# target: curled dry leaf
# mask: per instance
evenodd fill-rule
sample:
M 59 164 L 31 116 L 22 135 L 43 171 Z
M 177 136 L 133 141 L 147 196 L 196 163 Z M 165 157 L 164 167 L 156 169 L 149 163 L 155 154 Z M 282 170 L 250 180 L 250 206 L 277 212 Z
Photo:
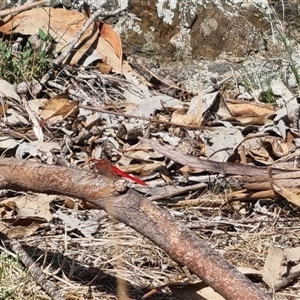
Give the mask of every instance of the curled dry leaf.
M 65 117 L 67 116 L 75 118 L 78 116 L 79 112 L 79 107 L 78 109 L 79 101 L 74 101 L 70 102 L 68 98 L 68 93 L 63 93 L 58 95 L 57 95 L 48 100 L 45 105 L 44 108 L 40 114 L 40 116 L 44 119 L 41 123 L 41 126 L 44 126 L 47 121 L 52 118 L 58 116 Z
M 114 50 L 116 54 L 120 59 L 120 63 L 122 64 L 122 59 L 123 53 L 121 40 L 119 34 L 109 25 L 102 22 L 99 22 L 98 27 L 99 25 L 100 34 L 101 38 L 106 40 L 110 43 Z
M 33 195 L 29 196 L 21 196 L 10 198 L 1 202 L 0 205 L 2 212 L 2 219 L 5 220 L 6 218 L 11 219 L 14 215 L 14 218 L 36 218 L 43 219 L 46 221 L 52 220 L 52 215 L 50 212 L 49 203 L 53 200 L 55 196 L 48 196 L 44 194 L 38 194 L 34 196 Z M 15 211 L 13 215 L 11 215 L 11 211 Z
M 201 90 L 200 90 L 198 86 L 198 95 L 192 98 L 189 109 L 186 113 L 186 109 L 178 109 L 173 112 L 171 122 L 178 124 L 188 125 L 199 126 L 199 129 L 200 128 L 202 120 L 203 108 L 203 103 Z
M 0 225 L 0 232 L 10 239 L 20 239 L 25 238 L 32 235 L 33 234 L 39 229 L 39 224 L 35 222 L 32 222 L 30 225 L 26 226 L 14 226 L 14 227 L 1 222 Z

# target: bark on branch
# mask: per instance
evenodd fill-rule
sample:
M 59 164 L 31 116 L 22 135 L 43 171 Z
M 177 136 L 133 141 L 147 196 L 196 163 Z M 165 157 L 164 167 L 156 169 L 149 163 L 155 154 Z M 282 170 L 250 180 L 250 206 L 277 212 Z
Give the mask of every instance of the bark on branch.
M 196 168 L 200 168 L 206 171 L 223 174 L 239 175 L 256 176 L 264 176 L 264 178 L 268 177 L 268 168 L 266 167 L 255 166 L 245 165 L 237 163 L 227 162 L 219 162 L 184 154 L 170 148 L 171 147 L 164 146 L 155 141 L 140 137 L 139 139 L 143 142 L 151 146 L 153 149 L 162 154 L 166 157 L 180 164 Z M 282 173 L 287 173 L 292 171 L 279 169 L 274 168 L 272 171 L 273 174 Z
M 104 209 L 118 220 L 128 225 L 151 240 L 168 253 L 171 258 L 181 264 L 186 266 L 227 300 L 257 300 L 270 299 L 256 286 L 218 253 L 207 245 L 204 241 L 194 234 L 163 209 L 148 200 L 130 188 L 126 193 L 120 194 L 115 190 L 113 182 L 108 178 L 99 176 L 95 178 L 93 174 L 78 170 L 29 162 L 25 162 L 14 159 L 0 159 L 0 188 L 5 189 L 26 190 L 67 195 L 91 202 Z

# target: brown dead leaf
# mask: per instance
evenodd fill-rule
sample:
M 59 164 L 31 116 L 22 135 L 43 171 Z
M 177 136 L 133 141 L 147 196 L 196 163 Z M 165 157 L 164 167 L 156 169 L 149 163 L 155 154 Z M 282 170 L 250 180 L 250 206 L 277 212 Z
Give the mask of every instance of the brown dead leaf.
M 39 224 L 34 222 L 33 222 L 27 226 L 13 226 L 9 224 L 3 223 L 5 222 L 0 222 L 0 232 L 8 238 L 10 239 L 14 239 L 14 238 L 18 239 L 25 238 L 32 235 L 33 234 L 39 229 Z
M 199 126 L 199 129 L 201 125 L 203 109 L 202 96 L 200 89 L 198 89 L 198 96 L 193 98 L 190 104 L 189 111 L 188 109 L 187 113 L 185 109 L 179 109 L 174 111 L 172 115 L 171 122 L 178 124 L 187 125 Z
M 259 116 L 272 114 L 276 111 L 271 109 L 260 106 L 253 104 L 245 103 L 237 104 L 228 103 L 227 105 L 233 115 L 237 117 L 240 116 L 244 116 L 242 117 L 249 116 L 253 117 L 255 116 Z
M 19 196 L 15 197 L 5 200 L 0 203 L 0 207 L 6 207 L 6 208 L 14 211 L 14 214 L 10 216 L 6 215 L 3 219 L 10 219 L 14 216 L 14 219 L 19 218 L 42 218 L 49 222 L 52 218 L 52 214 L 50 212 L 49 203 L 53 200 L 55 196 L 51 196 L 43 194 L 35 194 L 37 195 L 23 196 Z
M 69 63 L 71 65 L 77 65 L 86 58 L 87 58 L 89 51 L 92 47 L 92 46 L 96 41 L 98 37 L 98 33 L 96 24 L 94 22 L 89 28 L 83 35 L 80 40 L 80 41 L 71 52 L 67 59 L 63 62 L 65 63 Z
M 46 122 L 50 119 L 57 116 L 64 117 L 68 116 L 71 117 L 76 118 L 78 115 L 79 111 L 78 104 L 79 106 L 79 101 L 74 101 L 70 102 L 68 98 L 68 94 L 67 92 L 65 93 L 59 94 L 49 99 L 45 104 L 44 109 L 40 112 L 40 116 L 44 119 L 41 124 L 41 126 L 45 125 Z
M 8 230 L 7 234 L 6 234 L 9 239 L 20 239 L 25 238 L 32 235 L 33 234 L 39 229 L 39 224 L 34 222 L 27 226 L 18 226 L 14 227 L 9 230 Z
M 191 125 L 194 121 L 195 117 L 192 115 L 187 115 L 185 109 L 176 109 L 172 114 L 171 122 L 177 124 L 187 125 Z
M 269 153 L 266 149 L 261 147 L 262 148 L 256 149 L 254 149 L 246 150 L 246 153 L 251 156 L 254 160 L 255 161 L 263 164 L 268 165 L 273 163 L 273 160 Z
M 269 114 L 264 114 L 266 115 L 252 116 L 242 116 L 234 117 L 234 119 L 242 123 L 243 124 L 248 125 L 264 125 L 266 121 Z
M 42 7 L 42 8 L 32 9 L 13 16 L 8 16 L 5 18 L 3 23 L 0 27 L 0 31 L 5 34 L 20 33 L 26 35 L 31 35 L 38 34 L 40 28 L 41 30 L 50 34 L 58 44 L 56 50 L 59 52 L 67 46 L 72 41 L 74 37 L 83 26 L 87 18 L 81 13 L 75 10 L 68 10 L 57 8 Z
M 179 169 L 180 171 L 183 175 L 187 175 L 203 172 L 203 169 L 190 167 L 191 166 L 184 166 Z
M 67 92 L 61 93 L 56 95 L 52 97 L 44 104 L 44 108 L 42 109 L 47 110 L 54 111 L 58 110 L 61 106 L 66 104 L 69 103 L 68 97 L 69 95 L 68 90 Z
M 79 111 L 78 107 L 79 103 L 79 101 L 71 101 L 73 102 L 69 102 L 62 105 L 57 111 L 52 114 L 49 118 L 51 118 L 55 116 L 61 116 L 65 117 L 66 116 L 75 117 L 78 115 Z
M 115 52 L 112 46 L 109 42 L 104 39 L 100 37 L 98 40 L 97 46 L 96 47 L 96 51 L 103 57 L 105 57 L 105 59 L 108 65 L 109 65 L 112 67 L 113 71 L 118 73 L 122 72 L 122 62 Z
M 29 10 L 13 16 L 6 17 L 0 27 L 0 32 L 9 35 L 19 33 L 26 35 L 33 35 L 38 34 L 40 29 L 48 33 L 56 41 L 56 52 L 61 52 L 74 38 L 83 26 L 86 21 L 87 17 L 83 14 L 75 10 L 68 10 L 57 8 L 49 8 L 43 7 Z M 99 23 L 93 23 L 85 32 L 73 50 L 63 63 L 78 64 L 95 48 L 99 54 L 108 58 L 108 64 L 112 66 L 118 73 L 121 69 L 122 61 L 122 47 L 120 39 L 118 35 L 109 25 L 102 23 L 101 38 L 99 35 Z
M 243 124 L 260 125 L 264 125 L 267 119 L 270 115 L 274 114 L 275 110 L 269 108 L 265 106 L 261 106 L 249 103 L 227 103 L 227 107 L 232 115 L 233 116 L 228 118 L 230 119 L 234 119 L 242 123 Z
M 122 170 L 128 173 L 132 173 L 137 174 L 141 176 L 144 176 L 152 174 L 154 172 L 156 172 L 163 168 L 165 168 L 165 164 L 163 161 L 162 163 L 158 163 L 138 164 L 132 164 L 124 166 L 122 166 Z
M 97 63 L 97 66 L 99 69 L 103 74 L 109 74 L 112 70 L 112 66 L 111 66 L 105 62 L 99 62 L 101 63 Z
M 109 25 L 102 22 L 99 22 L 98 24 L 101 38 L 106 40 L 110 43 L 114 50 L 116 54 L 119 58 L 120 60 L 121 65 L 122 63 L 122 59 L 123 53 L 121 40 L 119 34 Z
M 284 142 L 281 141 L 281 139 L 273 138 L 267 138 L 263 141 L 262 142 L 262 147 L 266 149 L 270 149 L 272 153 L 272 155 L 275 155 L 280 158 L 286 156 L 294 146 L 292 143 L 288 144 Z
M 297 206 L 298 207 L 300 207 L 300 189 L 298 188 L 287 188 L 281 187 L 275 184 L 271 186 L 272 187 L 275 193 L 279 194 L 280 195 L 289 202 Z

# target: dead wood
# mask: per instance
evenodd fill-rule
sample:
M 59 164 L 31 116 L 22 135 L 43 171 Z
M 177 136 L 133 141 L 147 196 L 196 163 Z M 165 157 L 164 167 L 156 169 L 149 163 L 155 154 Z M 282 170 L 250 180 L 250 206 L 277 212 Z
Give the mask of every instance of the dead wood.
M 240 188 L 254 191 L 270 190 L 273 188 L 272 187 L 270 183 L 270 180 L 266 181 L 268 182 L 261 182 L 255 183 L 257 182 L 249 183 L 242 183 Z M 290 179 L 285 179 L 277 180 L 274 178 L 273 178 L 277 185 L 287 188 L 299 188 L 300 186 L 300 178 L 296 178 L 292 180 Z
M 275 198 L 275 194 L 273 190 L 264 190 L 266 191 L 250 192 L 242 192 L 238 191 L 231 193 L 228 194 L 228 198 L 229 202 L 238 201 L 244 201 L 242 202 L 249 201 L 253 201 L 261 199 L 273 199 Z
M 170 148 L 162 145 L 157 142 L 142 137 L 138 138 L 143 142 L 151 146 L 155 150 L 162 154 L 168 158 L 182 165 L 203 169 L 203 170 L 216 173 L 234 175 L 238 175 L 259 176 L 268 176 L 268 167 L 263 167 L 244 165 L 238 163 L 224 162 L 220 162 L 204 159 L 197 157 L 189 155 L 184 154 Z M 284 173 L 291 172 L 290 170 L 274 169 L 276 168 L 272 169 L 272 173 Z
M 197 190 L 202 190 L 207 189 L 207 184 L 205 183 L 197 183 L 199 184 L 192 185 L 174 190 L 164 193 L 160 194 L 150 197 L 146 198 L 150 201 L 152 201 L 165 200 L 170 198 L 176 196 L 189 192 Z
M 299 179 L 300 177 L 300 173 L 299 169 L 297 169 L 294 171 L 289 170 L 281 173 L 275 174 L 272 176 L 274 180 L 289 179 L 293 179 L 293 181 L 290 180 L 290 183 L 294 181 L 294 179 Z M 254 176 L 246 176 L 249 174 L 242 176 L 241 178 L 244 183 L 248 182 L 249 183 L 253 182 L 257 183 L 258 182 L 262 183 L 265 182 L 269 182 L 269 177 L 268 175 Z M 266 167 L 267 169 L 269 168 L 267 167 Z
M 168 158 L 180 164 L 196 168 L 199 168 L 205 171 L 230 175 L 236 175 L 231 177 L 234 183 L 238 182 L 238 191 L 228 194 L 228 200 L 233 201 L 251 201 L 263 198 L 273 199 L 278 195 L 274 191 L 271 182 L 282 188 L 294 188 L 299 189 L 300 185 L 300 172 L 297 168 L 295 171 L 269 167 L 271 166 L 262 167 L 243 165 L 243 164 L 227 162 L 219 162 L 203 159 L 189 155 L 184 154 L 172 149 L 169 147 L 161 145 L 157 142 L 141 137 L 140 140 L 150 145 L 155 150 L 159 152 Z M 232 185 L 233 190 L 237 188 Z M 294 202 L 295 206 L 299 204 Z
M 126 193 L 120 194 L 114 190 L 114 184 L 107 178 L 100 176 L 96 177 L 93 175 L 83 171 L 35 163 L 28 161 L 19 161 L 15 159 L 0 159 L 0 188 L 4 189 L 27 190 L 68 195 L 96 204 L 120 221 L 128 225 L 151 240 L 168 253 L 171 258 L 180 264 L 186 266 L 227 300 L 261 300 L 269 298 L 246 277 L 195 234 L 173 218 L 170 214 L 135 191 L 130 189 Z
M 48 280 L 44 274 L 34 262 L 23 248 L 20 243 L 16 240 L 10 240 L 10 245 L 13 251 L 18 254 L 19 258 L 21 261 L 27 268 L 34 279 L 53 300 L 60 300 L 64 299 L 61 292 Z

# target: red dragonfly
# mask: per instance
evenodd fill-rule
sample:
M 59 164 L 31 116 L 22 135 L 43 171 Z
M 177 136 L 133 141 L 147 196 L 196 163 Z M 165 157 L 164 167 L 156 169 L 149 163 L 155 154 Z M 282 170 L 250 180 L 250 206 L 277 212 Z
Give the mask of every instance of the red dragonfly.
M 88 162 L 89 167 L 96 173 L 109 176 L 114 174 L 128 179 L 138 184 L 145 186 L 147 186 L 147 183 L 142 180 L 127 173 L 115 166 L 109 161 L 106 159 L 90 159 Z

